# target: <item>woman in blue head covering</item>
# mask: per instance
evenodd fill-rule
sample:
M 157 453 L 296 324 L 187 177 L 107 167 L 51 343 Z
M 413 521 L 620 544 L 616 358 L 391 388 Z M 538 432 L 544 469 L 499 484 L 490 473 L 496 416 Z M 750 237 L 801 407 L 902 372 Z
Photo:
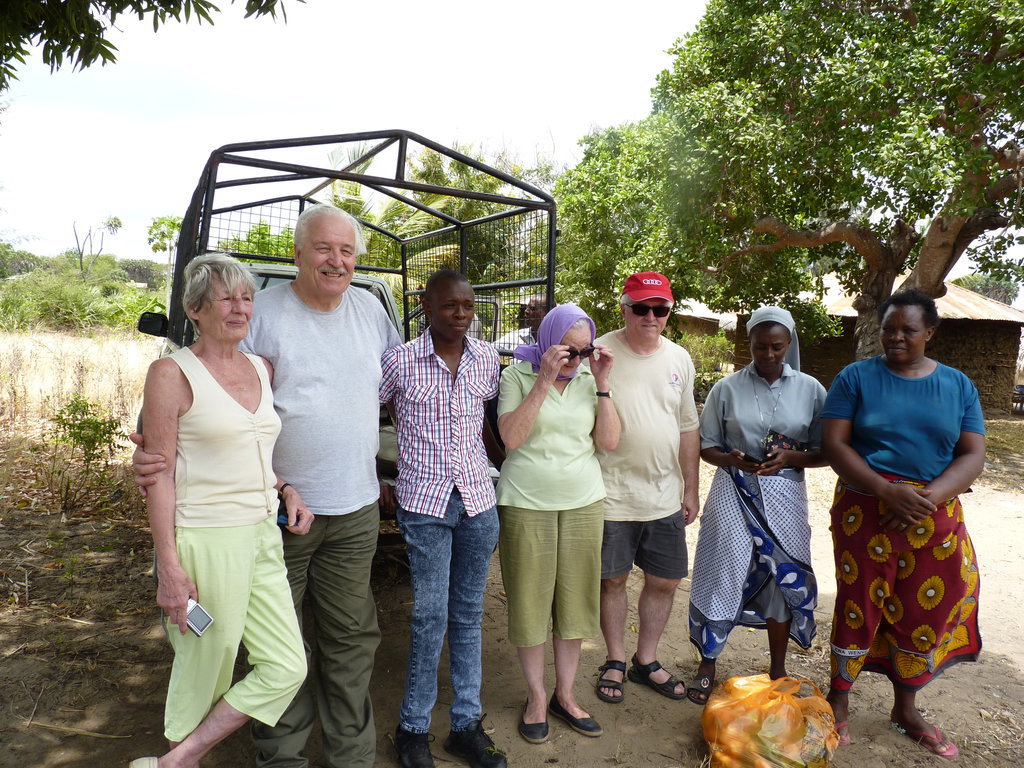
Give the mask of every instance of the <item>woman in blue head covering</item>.
M 600 633 L 600 562 L 605 492 L 594 445 L 614 451 L 621 427 L 611 397 L 608 378 L 614 357 L 606 347 L 594 344 L 595 324 L 578 306 L 564 303 L 549 311 L 538 329 L 537 343 L 518 347 L 513 356 L 519 361 L 502 372 L 497 425 L 508 452 L 496 491 L 501 525 L 499 553 L 508 606 L 509 640 L 516 648 L 528 689 L 526 705 L 519 726 L 520 735 L 533 744 L 548 739 L 548 711 L 585 736 L 600 736 L 603 730 L 575 700 L 573 686 L 583 640 Z M 556 688 L 549 701 L 544 685 L 545 647 L 550 623 L 553 640 Z
M 703 512 L 693 567 L 690 604 L 690 638 L 701 655 L 700 667 L 686 694 L 693 703 L 705 705 L 714 683 L 716 662 L 735 624 L 767 629 L 771 661 L 769 673 L 773 679 L 786 676 L 786 648 L 790 637 L 807 649 L 816 633 L 813 612 L 818 594 L 810 562 L 810 530 L 803 468 L 826 465 L 821 453 L 821 413 L 827 393 L 820 383 L 799 371 L 799 350 L 795 324 L 789 311 L 769 305 L 753 311 L 747 324 L 752 363 L 715 384 L 708 396 L 701 417 L 701 459 L 718 467 Z

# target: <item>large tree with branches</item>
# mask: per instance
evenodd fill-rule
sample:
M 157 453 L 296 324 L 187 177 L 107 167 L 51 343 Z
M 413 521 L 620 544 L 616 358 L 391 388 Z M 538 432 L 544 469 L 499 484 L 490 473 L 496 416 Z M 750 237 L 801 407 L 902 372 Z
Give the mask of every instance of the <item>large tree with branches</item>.
M 568 259 L 566 282 L 587 291 L 620 278 L 607 244 L 615 241 L 627 256 L 618 270 L 662 265 L 683 290 L 723 310 L 747 309 L 767 299 L 799 304 L 798 292 L 820 286 L 819 276 L 832 271 L 856 298 L 859 358 L 876 350 L 875 308 L 893 291 L 897 277 L 909 270 L 907 285 L 940 297 L 949 271 L 968 252 L 982 272 L 1019 280 L 1024 278 L 1022 260 L 1011 255 L 1021 221 L 1024 54 L 1024 4 L 1016 0 L 712 0 L 698 29 L 676 45 L 674 66 L 659 76 L 650 119 L 588 138 L 584 161 L 561 181 L 562 221 L 568 248 L 582 254 L 603 277 L 580 273 Z
M 155 32 L 164 23 L 188 21 L 194 17 L 197 22 L 213 23 L 212 15 L 220 10 L 211 0 L 3 0 L 0 4 L 0 92 L 8 89 L 19 64 L 24 64 L 32 46 L 40 46 L 43 60 L 55 71 L 68 61 L 76 68 L 85 68 L 98 62 L 104 64 L 116 61 L 117 48 L 108 38 L 109 32 L 123 16 L 151 20 Z M 245 0 L 245 16 L 276 16 L 279 10 L 284 17 L 283 0 Z

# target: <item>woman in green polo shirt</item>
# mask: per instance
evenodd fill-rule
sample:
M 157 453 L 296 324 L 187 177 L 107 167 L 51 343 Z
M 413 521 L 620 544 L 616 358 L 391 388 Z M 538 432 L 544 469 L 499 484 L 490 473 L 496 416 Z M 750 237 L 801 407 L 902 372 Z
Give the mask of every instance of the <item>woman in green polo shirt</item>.
M 583 735 L 597 737 L 603 729 L 575 700 L 573 686 L 583 639 L 600 633 L 600 560 L 605 492 L 594 446 L 613 451 L 619 440 L 620 425 L 607 384 L 614 356 L 605 346 L 594 346 L 595 325 L 577 305 L 565 304 L 551 309 L 539 327 L 537 344 L 518 346 L 514 355 L 519 362 L 506 369 L 501 376 L 497 426 L 508 451 L 497 490 L 501 526 L 499 553 L 508 606 L 509 641 L 515 645 L 529 692 L 519 727 L 520 734 L 530 743 L 540 743 L 548 739 L 548 711 Z M 544 684 L 545 646 L 550 624 L 556 673 L 555 690 L 549 701 Z M 591 366 L 580 366 L 589 357 Z

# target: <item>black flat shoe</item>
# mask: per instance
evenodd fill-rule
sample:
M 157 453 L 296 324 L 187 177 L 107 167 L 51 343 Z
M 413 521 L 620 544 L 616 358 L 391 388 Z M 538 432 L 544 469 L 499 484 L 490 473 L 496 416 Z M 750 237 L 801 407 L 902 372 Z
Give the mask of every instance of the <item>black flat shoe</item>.
M 590 737 L 600 737 L 603 733 L 603 729 L 592 717 L 578 718 L 571 715 L 559 702 L 556 695 L 553 695 L 549 703 L 548 709 L 551 714 L 563 720 L 574 730 L 583 735 Z
M 542 722 L 529 724 L 525 723 L 522 715 L 518 725 L 519 733 L 523 739 L 532 744 L 538 744 L 546 742 L 549 737 L 549 725 L 546 720 Z

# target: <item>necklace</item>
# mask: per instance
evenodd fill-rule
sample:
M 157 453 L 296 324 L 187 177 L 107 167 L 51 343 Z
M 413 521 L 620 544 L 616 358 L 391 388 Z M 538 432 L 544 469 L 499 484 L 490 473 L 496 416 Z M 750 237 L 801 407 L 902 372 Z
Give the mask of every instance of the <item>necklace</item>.
M 783 393 L 784 379 L 780 379 L 779 390 L 772 408 L 767 428 L 765 426 L 764 415 L 761 408 L 757 392 L 756 381 L 761 377 L 757 377 L 751 382 L 759 417 L 761 429 L 764 434 L 764 438 L 761 443 L 767 447 L 769 435 L 773 426 L 777 409 Z M 767 388 L 771 391 L 770 385 L 765 382 Z

